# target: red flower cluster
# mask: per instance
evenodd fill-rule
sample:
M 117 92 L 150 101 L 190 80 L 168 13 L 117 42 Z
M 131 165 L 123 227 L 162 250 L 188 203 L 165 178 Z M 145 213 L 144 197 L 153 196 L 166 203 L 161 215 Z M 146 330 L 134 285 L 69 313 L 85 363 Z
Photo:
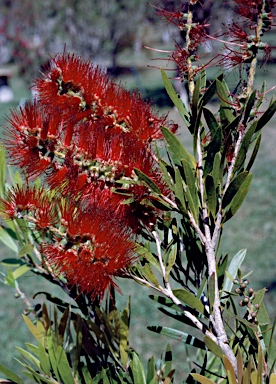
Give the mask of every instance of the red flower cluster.
M 51 241 L 43 246 L 43 253 L 60 272 L 65 274 L 69 284 L 77 284 L 84 293 L 91 293 L 93 298 L 98 294 L 102 297 L 105 289 L 114 284 L 111 279 L 129 266 L 133 259 L 134 248 L 130 239 L 131 233 L 137 233 L 142 223 L 146 225 L 156 220 L 159 211 L 154 208 L 156 199 L 148 187 L 138 180 L 134 169 L 138 169 L 155 182 L 163 194 L 168 193 L 156 160 L 151 148 L 151 141 L 162 138 L 161 126 L 167 124 L 166 117 L 158 117 L 151 110 L 150 105 L 144 102 L 138 93 L 130 93 L 114 82 L 100 69 L 74 55 L 65 53 L 54 57 L 44 78 L 35 80 L 36 99 L 17 110 L 13 111 L 7 125 L 6 147 L 12 163 L 24 171 L 29 181 L 41 176 L 44 188 L 48 190 L 53 190 L 56 196 L 54 200 L 49 199 L 44 189 L 18 188 L 13 189 L 1 204 L 1 210 L 7 218 L 21 217 L 23 210 L 29 220 L 41 231 L 49 230 Z M 70 209 L 64 210 L 59 201 L 70 201 Z M 59 238 L 60 226 L 64 226 L 67 222 L 61 233 L 66 233 L 66 244 L 63 237 Z M 120 194 L 113 192 L 118 189 Z M 123 204 L 126 199 L 129 204 Z

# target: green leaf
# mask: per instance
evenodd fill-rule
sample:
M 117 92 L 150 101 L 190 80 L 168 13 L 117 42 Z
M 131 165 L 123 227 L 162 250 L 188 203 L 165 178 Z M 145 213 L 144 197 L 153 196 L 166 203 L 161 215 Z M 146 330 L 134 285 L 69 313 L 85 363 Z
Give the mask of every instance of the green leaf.
M 213 165 L 216 154 L 221 151 L 220 150 L 222 141 L 222 131 L 220 127 L 216 130 L 215 134 L 212 137 L 212 139 L 208 146 L 206 160 L 205 159 L 204 172 L 204 177 L 208 176 L 206 175 L 210 173 L 211 173 L 213 169 Z
M 6 230 L 6 229 L 0 226 L 0 241 L 4 244 L 10 249 L 17 254 L 18 253 L 18 249 L 16 244 L 9 235 Z
M 147 328 L 151 331 L 171 338 L 182 342 L 188 345 L 190 345 L 200 349 L 206 350 L 206 347 L 204 342 L 186 333 L 171 328 L 160 326 L 148 326 Z
M 33 335 L 39 342 L 43 343 L 44 337 L 46 336 L 46 332 L 41 321 L 38 320 L 36 325 L 33 324 L 33 323 L 27 316 L 23 315 L 23 318 L 26 324 L 30 331 Z
M 170 373 L 172 370 L 172 361 L 173 359 L 172 354 L 172 350 L 170 344 L 168 344 L 166 350 L 164 360 L 165 365 L 164 370 L 164 377 L 167 377 Z
M 55 342 L 53 339 L 53 335 L 51 334 L 47 336 L 47 346 L 49 357 L 49 361 L 50 359 L 51 366 L 55 374 L 58 381 L 61 381 L 60 374 L 59 375 L 58 365 L 56 357 L 56 353 Z
M 250 143 L 251 143 L 252 137 L 255 131 L 255 124 L 252 124 L 248 130 L 247 131 L 242 141 L 240 149 L 238 153 L 238 154 L 235 165 L 235 170 L 239 170 L 244 164 L 249 147 Z
M 214 181 L 214 185 L 215 189 L 216 189 L 221 181 L 222 177 L 221 168 L 221 156 L 219 152 L 218 151 L 215 155 L 213 164 L 213 168 L 212 173 L 211 172 Z
M 134 169 L 134 170 L 136 174 L 139 178 L 142 181 L 154 192 L 158 194 L 161 194 L 161 192 L 158 186 L 146 175 L 141 171 L 135 168 Z
M 232 181 L 226 191 L 223 197 L 222 203 L 222 207 L 223 209 L 228 206 L 227 205 L 231 203 L 234 197 L 238 191 L 242 184 L 246 179 L 248 175 L 248 172 L 246 171 L 243 172 L 239 173 Z
M 246 255 L 246 250 L 244 249 L 242 250 L 241 250 L 234 256 L 229 265 L 228 270 L 229 273 L 233 279 L 235 279 L 237 275 L 238 269 L 240 269 Z M 233 285 L 233 280 L 231 279 L 226 275 L 224 280 L 223 289 L 224 292 L 231 292 Z M 223 298 L 221 300 L 222 302 L 225 301 Z
M 75 384 L 75 383 L 71 370 L 71 368 L 68 362 L 65 351 L 63 349 L 61 346 L 58 346 L 56 353 L 56 358 L 58 370 L 62 381 L 67 384 Z
M 11 273 L 13 273 L 13 276 L 15 280 L 17 279 L 24 274 L 30 270 L 30 268 L 27 264 L 23 264 L 25 265 L 22 265 Z
M 220 74 L 217 78 L 217 79 L 212 82 L 208 88 L 204 93 L 202 98 L 201 101 L 202 106 L 206 105 L 213 97 L 216 93 L 216 80 L 222 81 L 223 79 L 223 74 Z
M 129 319 L 130 309 L 130 298 L 129 296 L 128 307 L 129 308 L 125 308 L 121 316 L 120 322 L 119 337 L 120 341 L 119 344 L 120 354 L 121 360 L 124 366 L 127 366 L 128 360 L 129 340 L 129 325 L 130 317 Z
M 173 290 L 174 295 L 185 304 L 203 314 L 204 314 L 204 307 L 201 301 L 189 291 L 184 289 L 177 289 Z
M 190 193 L 193 203 L 194 210 L 197 214 L 199 206 L 198 193 L 196 182 L 195 170 L 190 163 L 183 159 L 181 162 L 187 186 L 190 192 Z
M 9 269 L 8 268 L 7 274 L 5 280 L 5 284 L 6 284 L 13 288 L 14 289 L 18 288 L 17 287 L 17 283 L 15 279 L 11 270 Z
M 6 163 L 5 150 L 3 146 L 1 144 L 0 147 L 0 197 L 4 198 L 5 192 L 6 174 Z
M 217 93 L 219 97 L 220 101 L 220 110 L 221 118 L 222 122 L 226 120 L 227 124 L 232 122 L 234 118 L 233 111 L 233 105 L 232 107 L 233 101 L 230 92 L 226 83 L 223 78 L 222 82 L 221 80 L 216 79 L 216 83 Z
M 163 83 L 168 94 L 173 103 L 176 107 L 177 108 L 180 115 L 184 121 L 187 126 L 189 125 L 189 113 L 182 101 L 179 95 L 177 94 L 165 72 L 162 68 L 161 72 Z
M 257 91 L 255 89 L 251 94 L 246 104 L 245 111 L 244 110 L 243 124 L 246 125 L 246 123 L 249 117 L 253 107 L 256 100 L 256 95 Z
M 146 379 L 144 369 L 140 359 L 138 355 L 134 352 L 132 354 L 132 358 L 130 363 L 130 367 L 133 379 L 133 384 L 146 384 Z
M 201 384 L 216 384 L 213 381 L 199 374 L 194 373 L 190 373 L 191 376 Z
M 44 346 L 40 343 L 38 343 L 38 351 L 39 359 L 41 367 L 41 368 L 46 375 L 50 376 L 51 374 L 51 369 L 49 357 L 45 350 Z
M 136 243 L 135 250 L 136 252 L 139 256 L 144 258 L 159 271 L 161 272 L 160 264 L 159 263 L 156 257 L 144 246 L 140 244 Z
M 85 384 L 98 384 L 100 379 L 100 374 L 99 374 L 92 379 L 92 378 L 89 371 L 87 366 L 85 366 L 82 368 L 82 372 L 85 382 Z
M 255 131 L 256 132 L 257 132 L 263 128 L 269 121 L 273 116 L 276 110 L 276 100 L 274 101 L 273 101 L 267 110 L 266 110 L 258 121 L 257 124 Z
M 214 219 L 216 216 L 217 199 L 216 195 L 214 179 L 213 179 L 212 175 L 208 174 L 206 177 L 205 184 L 206 193 L 207 197 L 208 207 L 208 211 L 209 215 L 211 213 Z
M 250 188 L 252 181 L 252 174 L 249 174 L 242 184 L 241 185 L 238 191 L 232 200 L 232 202 L 229 206 L 229 207 L 224 216 L 223 222 L 225 223 L 227 221 L 236 213 L 242 204 Z
M 205 108 L 203 108 L 203 113 L 207 124 L 210 131 L 212 137 L 214 136 L 216 132 L 219 127 L 219 124 L 214 115 L 209 109 Z
M 192 97 L 191 110 L 192 108 L 192 115 L 195 122 L 196 122 L 198 113 L 201 108 L 198 108 L 199 101 L 200 97 L 201 83 L 201 75 L 199 75 L 196 81 L 194 91 Z M 196 132 L 195 130 L 195 134 L 196 136 Z
M 206 346 L 214 355 L 219 357 L 220 358 L 224 357 L 223 356 L 223 352 L 221 348 L 209 337 L 205 335 L 204 338 L 204 342 Z
M 192 169 L 196 169 L 196 161 L 194 157 L 190 154 L 187 151 L 178 139 L 171 131 L 164 127 L 161 127 L 162 132 L 168 144 L 169 148 L 179 161 L 180 164 L 182 160 L 186 160 L 190 165 Z
M 24 265 L 25 263 L 21 260 L 17 258 L 6 258 L 1 261 L 2 265 L 8 267 L 18 267 Z
M 19 250 L 18 257 L 21 257 L 32 252 L 34 248 L 34 245 L 32 244 L 27 244 L 25 245 Z
M 261 131 L 257 137 L 256 142 L 253 149 L 250 159 L 246 167 L 246 170 L 249 172 L 254 163 L 255 160 L 260 147 L 261 139 Z
M 24 383 L 17 375 L 1 364 L 0 365 L 0 370 L 8 379 L 17 384 L 24 384 Z
M 213 310 L 213 307 L 215 299 L 215 288 L 216 284 L 215 279 L 215 273 L 212 273 L 208 280 L 208 296 L 210 308 L 211 314 Z
M 152 359 L 149 359 L 147 367 L 147 373 L 146 382 L 147 384 L 151 383 L 152 380 L 155 380 L 155 359 L 153 355 L 151 358 Z M 158 383 L 156 382 L 155 382 L 156 384 Z
M 167 251 L 167 255 L 168 255 L 165 262 L 166 278 L 167 282 L 168 281 L 169 275 L 173 266 L 174 266 L 177 254 L 177 248 L 176 243 L 174 246 L 170 247 L 171 248 Z
M 172 178 L 170 173 L 167 168 L 170 166 L 167 163 L 161 159 L 159 159 L 159 166 L 162 172 L 162 174 L 169 188 L 173 191 L 174 191 L 173 179 Z
M 17 347 L 16 348 L 24 358 L 34 365 L 39 371 L 40 369 L 40 361 L 29 352 L 21 348 Z
M 176 168 L 175 171 L 175 195 L 179 202 L 180 202 L 182 208 L 182 212 L 186 210 L 185 198 L 185 194 L 182 177 L 181 178 L 180 172 L 178 168 Z
M 172 301 L 172 300 L 162 296 L 150 295 L 149 294 L 149 298 L 153 300 L 154 301 L 158 302 L 159 304 L 164 305 L 168 307 L 172 308 L 179 311 L 179 307 L 175 304 Z
M 142 272 L 145 278 L 151 283 L 155 286 L 158 287 L 159 285 L 158 279 L 156 277 L 152 271 L 152 270 L 149 264 L 147 262 L 146 264 L 142 266 Z

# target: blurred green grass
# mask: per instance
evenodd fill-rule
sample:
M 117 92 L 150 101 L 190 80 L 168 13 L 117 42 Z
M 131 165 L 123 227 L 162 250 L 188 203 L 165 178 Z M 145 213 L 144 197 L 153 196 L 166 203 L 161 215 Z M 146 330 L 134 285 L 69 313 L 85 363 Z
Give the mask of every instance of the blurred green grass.
M 254 174 L 252 187 L 246 200 L 237 215 L 225 226 L 221 252 L 229 254 L 230 258 L 241 249 L 247 248 L 247 257 L 243 268 L 246 272 L 254 270 L 249 279 L 254 289 L 258 289 L 264 286 L 270 287 L 266 300 L 271 317 L 275 316 L 276 296 L 276 279 L 275 275 L 276 265 L 275 249 L 276 233 L 276 206 L 274 202 L 276 179 L 276 154 L 275 150 L 276 136 L 276 116 L 264 130 L 260 152 L 253 169 Z M 138 351 L 145 363 L 154 353 L 157 359 L 165 349 L 168 342 L 172 344 L 174 356 L 184 356 L 176 367 L 181 372 L 185 358 L 185 348 L 183 344 L 152 333 L 145 328 L 150 325 L 159 325 L 174 326 L 181 330 L 183 326 L 179 323 L 173 323 L 157 309 L 158 305 L 147 297 L 151 292 L 132 281 L 120 279 L 119 284 L 123 292 L 122 296 L 117 293 L 117 305 L 121 309 L 126 306 L 129 294 L 132 298 L 131 346 Z M 1 304 L 0 309 L 0 339 L 2 348 L 0 350 L 0 362 L 19 374 L 22 368 L 12 359 L 15 355 L 15 346 L 23 347 L 25 342 L 33 342 L 32 338 L 22 320 L 21 314 L 25 307 L 23 302 L 13 297 L 12 289 L 0 283 Z M 152 89 L 162 87 L 160 72 L 155 69 L 147 68 L 145 64 L 142 69 L 138 71 L 139 81 L 131 75 L 120 77 L 121 82 L 131 88 L 139 86 Z M 12 103 L 0 104 L 0 125 L 4 122 L 3 117 L 9 113 L 10 108 L 14 108 L 21 102 L 30 97 L 30 93 L 22 80 L 14 77 L 11 82 L 15 97 Z M 32 293 L 39 290 L 47 290 L 52 293 L 52 287 L 44 281 L 27 272 L 20 280 L 22 290 L 31 298 Z M 260 84 L 266 78 L 269 88 L 275 86 L 276 70 L 276 65 L 270 65 L 265 69 L 259 69 L 256 83 Z M 190 147 L 190 138 L 187 129 L 181 124 L 178 135 L 188 148 Z M 10 256 L 10 252 L 0 243 L 0 260 Z M 178 120 L 177 114 L 173 111 L 169 113 L 172 119 Z M 209 74 L 212 79 L 217 73 L 216 69 Z M 237 78 L 232 74 L 231 82 L 235 82 Z M 266 95 L 270 98 L 271 94 Z

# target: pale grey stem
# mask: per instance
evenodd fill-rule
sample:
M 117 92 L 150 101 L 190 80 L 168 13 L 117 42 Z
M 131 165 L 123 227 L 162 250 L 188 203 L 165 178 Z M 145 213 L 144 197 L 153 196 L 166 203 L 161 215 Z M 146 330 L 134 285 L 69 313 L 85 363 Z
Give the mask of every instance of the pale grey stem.
M 213 236 L 217 236 L 215 232 L 212 236 L 209 225 L 204 221 L 205 242 L 201 242 L 204 245 L 207 259 L 208 269 L 208 277 L 214 279 L 214 296 L 213 311 L 210 320 L 216 335 L 216 342 L 230 361 L 237 375 L 237 362 L 234 354 L 228 343 L 228 340 L 224 325 L 220 307 L 220 298 L 219 293 L 217 273 L 215 251 L 215 247 L 217 239 Z M 197 144 L 198 167 L 199 177 L 199 186 L 201 198 L 203 219 L 208 218 L 208 209 L 207 202 L 204 196 L 203 164 L 203 159 L 201 146 L 200 131 L 198 131 Z M 216 218 L 216 226 L 220 227 L 221 223 L 221 216 Z

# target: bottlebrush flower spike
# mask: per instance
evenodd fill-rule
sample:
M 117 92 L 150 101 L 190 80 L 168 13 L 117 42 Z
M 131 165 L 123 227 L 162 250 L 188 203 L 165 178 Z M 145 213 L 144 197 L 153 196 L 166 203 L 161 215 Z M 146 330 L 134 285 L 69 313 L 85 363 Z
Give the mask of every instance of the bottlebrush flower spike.
M 122 132 L 131 132 L 143 141 L 151 141 L 162 137 L 160 127 L 165 124 L 166 118 L 155 116 L 150 109 L 150 105 L 144 102 L 138 93 L 131 93 L 112 81 L 105 72 L 92 64 L 88 60 L 84 61 L 79 57 L 64 52 L 63 55 L 56 55 L 51 62 L 50 69 L 44 78 L 36 80 L 34 85 L 40 105 L 45 107 L 49 111 L 58 111 L 65 121 L 71 120 L 74 124 L 81 121 L 91 120 L 94 121 L 101 120 L 105 121 L 105 125 L 110 128 L 115 127 L 119 127 Z
M 118 288 L 115 282 L 115 278 L 119 276 L 123 276 L 135 259 L 135 244 L 131 239 L 131 231 L 117 221 L 112 214 L 99 207 L 94 207 L 93 210 L 88 211 L 82 206 L 76 207 L 72 201 L 68 205 L 66 204 L 63 208 L 61 216 L 61 222 L 63 226 L 62 236 L 56 235 L 54 243 L 50 244 L 45 243 L 42 247 L 42 252 L 53 267 L 57 270 L 57 274 L 62 274 L 67 278 L 68 287 L 77 286 L 79 291 L 90 295 L 93 301 L 97 296 L 102 300 L 104 293 L 112 287 Z
M 6 197 L 0 200 L 0 214 L 5 219 L 24 218 L 35 226 L 36 230 L 43 231 L 48 230 L 48 228 L 54 226 L 57 222 L 58 216 L 56 203 L 48 192 L 41 188 L 32 187 L 28 185 L 26 186 L 17 186 L 8 191 Z

